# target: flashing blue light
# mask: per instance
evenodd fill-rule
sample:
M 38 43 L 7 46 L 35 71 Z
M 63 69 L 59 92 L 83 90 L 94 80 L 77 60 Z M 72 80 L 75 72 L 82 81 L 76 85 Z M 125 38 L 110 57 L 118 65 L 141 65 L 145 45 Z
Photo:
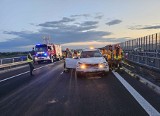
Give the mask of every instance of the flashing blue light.
M 47 56 L 47 53 L 44 53 L 44 56 Z
M 40 44 L 35 44 L 38 45 L 42 45 Z

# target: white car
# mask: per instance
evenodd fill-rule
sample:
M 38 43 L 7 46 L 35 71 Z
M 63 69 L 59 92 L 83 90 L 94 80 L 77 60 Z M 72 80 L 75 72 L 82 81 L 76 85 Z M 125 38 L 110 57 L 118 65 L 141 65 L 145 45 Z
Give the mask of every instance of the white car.
M 109 67 L 108 63 L 102 55 L 98 49 L 86 49 L 82 50 L 80 57 L 81 58 L 75 59 L 66 59 L 65 64 L 67 69 L 68 68 L 75 68 L 77 76 L 78 77 L 79 77 L 83 74 L 90 73 L 96 73 L 107 74 L 109 71 Z

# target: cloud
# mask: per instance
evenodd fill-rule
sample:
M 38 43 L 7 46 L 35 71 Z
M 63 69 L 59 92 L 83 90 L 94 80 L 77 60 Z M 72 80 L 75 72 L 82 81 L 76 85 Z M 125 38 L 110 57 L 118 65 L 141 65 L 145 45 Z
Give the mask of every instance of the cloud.
M 137 26 L 132 26 L 127 29 L 136 30 L 150 29 L 160 29 L 160 25 L 151 25 L 149 26 L 145 25 L 147 26 L 139 25 L 135 25 Z
M 71 15 L 71 17 L 91 17 L 91 15 L 89 14 L 81 14 L 77 15 Z
M 98 19 L 102 19 L 103 17 L 103 15 L 98 15 L 100 16 L 96 16 L 93 18 Z
M 98 24 L 98 21 L 86 21 L 82 23 L 81 22 L 80 26 L 90 26 Z
M 76 19 L 72 18 L 63 17 L 62 19 L 58 21 L 54 21 L 42 23 L 37 26 L 47 27 L 51 27 L 60 26 L 64 24 L 65 23 L 74 22 L 75 20 Z
M 58 31 L 63 32 L 70 32 L 75 31 L 73 32 L 77 31 L 75 32 L 84 31 L 88 31 L 92 29 L 96 29 L 97 27 L 98 22 L 96 21 L 86 21 L 82 23 L 76 23 L 71 25 L 64 23 L 66 24 L 60 24 L 56 23 L 55 25 L 55 22 L 50 22 L 48 25 L 48 22 L 41 24 L 39 25 L 42 27 L 46 27 L 44 28 L 49 27 L 53 29 L 47 29 L 49 30 L 45 29 L 42 29 L 42 31 L 46 32 L 44 31 L 48 30 L 46 31 L 51 30 L 57 31 L 60 32 Z
M 123 21 L 122 20 L 116 19 L 114 20 L 112 20 L 106 23 L 106 25 L 110 25 L 108 26 L 119 24 Z
M 63 17 L 63 19 L 59 21 L 45 22 L 38 25 L 41 27 L 41 28 L 35 32 L 29 31 L 18 31 L 20 32 L 14 31 L 5 31 L 2 33 L 9 35 L 13 35 L 17 37 L 12 39 L 12 40 L 4 42 L 0 42 L 1 49 L 3 49 L 8 48 L 5 46 L 10 46 L 10 49 L 24 51 L 29 50 L 30 45 L 34 45 L 38 43 L 42 43 L 43 42 L 42 38 L 44 35 L 51 36 L 51 42 L 56 43 L 62 44 L 74 42 L 98 41 L 104 38 L 104 36 L 107 36 L 113 34 L 110 32 L 102 31 L 98 31 L 94 30 L 98 27 L 98 21 L 85 21 L 81 23 L 76 23 L 71 24 L 65 23 L 63 22 L 69 22 L 74 20 L 72 20 L 64 19 Z

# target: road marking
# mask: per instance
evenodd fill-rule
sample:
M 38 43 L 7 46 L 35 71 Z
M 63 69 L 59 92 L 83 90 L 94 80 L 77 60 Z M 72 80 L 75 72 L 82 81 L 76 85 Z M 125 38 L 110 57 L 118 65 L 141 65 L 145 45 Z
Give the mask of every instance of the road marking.
M 27 73 L 31 71 L 26 71 L 26 72 L 18 74 L 19 75 L 15 75 L 11 77 L 1 80 L 0 79 L 0 83 L 7 80 L 11 79 L 16 77 Z
M 64 73 L 62 72 L 59 74 L 62 75 Z
M 25 71 L 27 72 L 20 73 L 20 74 L 9 77 L 2 80 L 0 80 L 0 83 L 11 79 L 25 74 L 31 72 L 29 71 Z M 50 65 L 53 65 L 57 62 L 54 62 L 54 63 L 42 66 L 35 69 L 33 70 L 37 70 Z
M 48 104 L 53 104 L 59 101 L 56 100 L 54 99 L 50 101 L 48 101 Z
M 133 88 L 130 84 L 126 81 L 116 72 L 112 71 L 113 73 L 116 77 L 123 85 L 130 93 L 142 107 L 150 116 L 160 116 L 160 113 L 148 102 Z

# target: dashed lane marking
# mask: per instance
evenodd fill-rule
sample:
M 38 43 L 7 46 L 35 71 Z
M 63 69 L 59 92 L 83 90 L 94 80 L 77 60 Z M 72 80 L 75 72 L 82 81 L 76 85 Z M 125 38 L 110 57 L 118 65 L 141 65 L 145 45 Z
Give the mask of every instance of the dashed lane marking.
M 59 74 L 62 75 L 64 73 L 62 72 Z
M 0 80 L 0 83 L 11 79 L 29 73 L 30 71 L 28 71 L 21 73 L 17 75 L 16 75 Z M 55 62 L 51 64 L 45 65 L 37 68 L 33 70 L 37 70 L 47 66 L 53 65 L 58 62 Z M 59 62 L 59 61 L 58 61 Z
M 130 84 L 126 81 L 116 72 L 112 71 L 113 73 L 116 77 L 123 85 L 129 92 L 136 100 L 142 107 L 150 116 L 160 116 L 160 113 L 148 102 L 133 88 Z

